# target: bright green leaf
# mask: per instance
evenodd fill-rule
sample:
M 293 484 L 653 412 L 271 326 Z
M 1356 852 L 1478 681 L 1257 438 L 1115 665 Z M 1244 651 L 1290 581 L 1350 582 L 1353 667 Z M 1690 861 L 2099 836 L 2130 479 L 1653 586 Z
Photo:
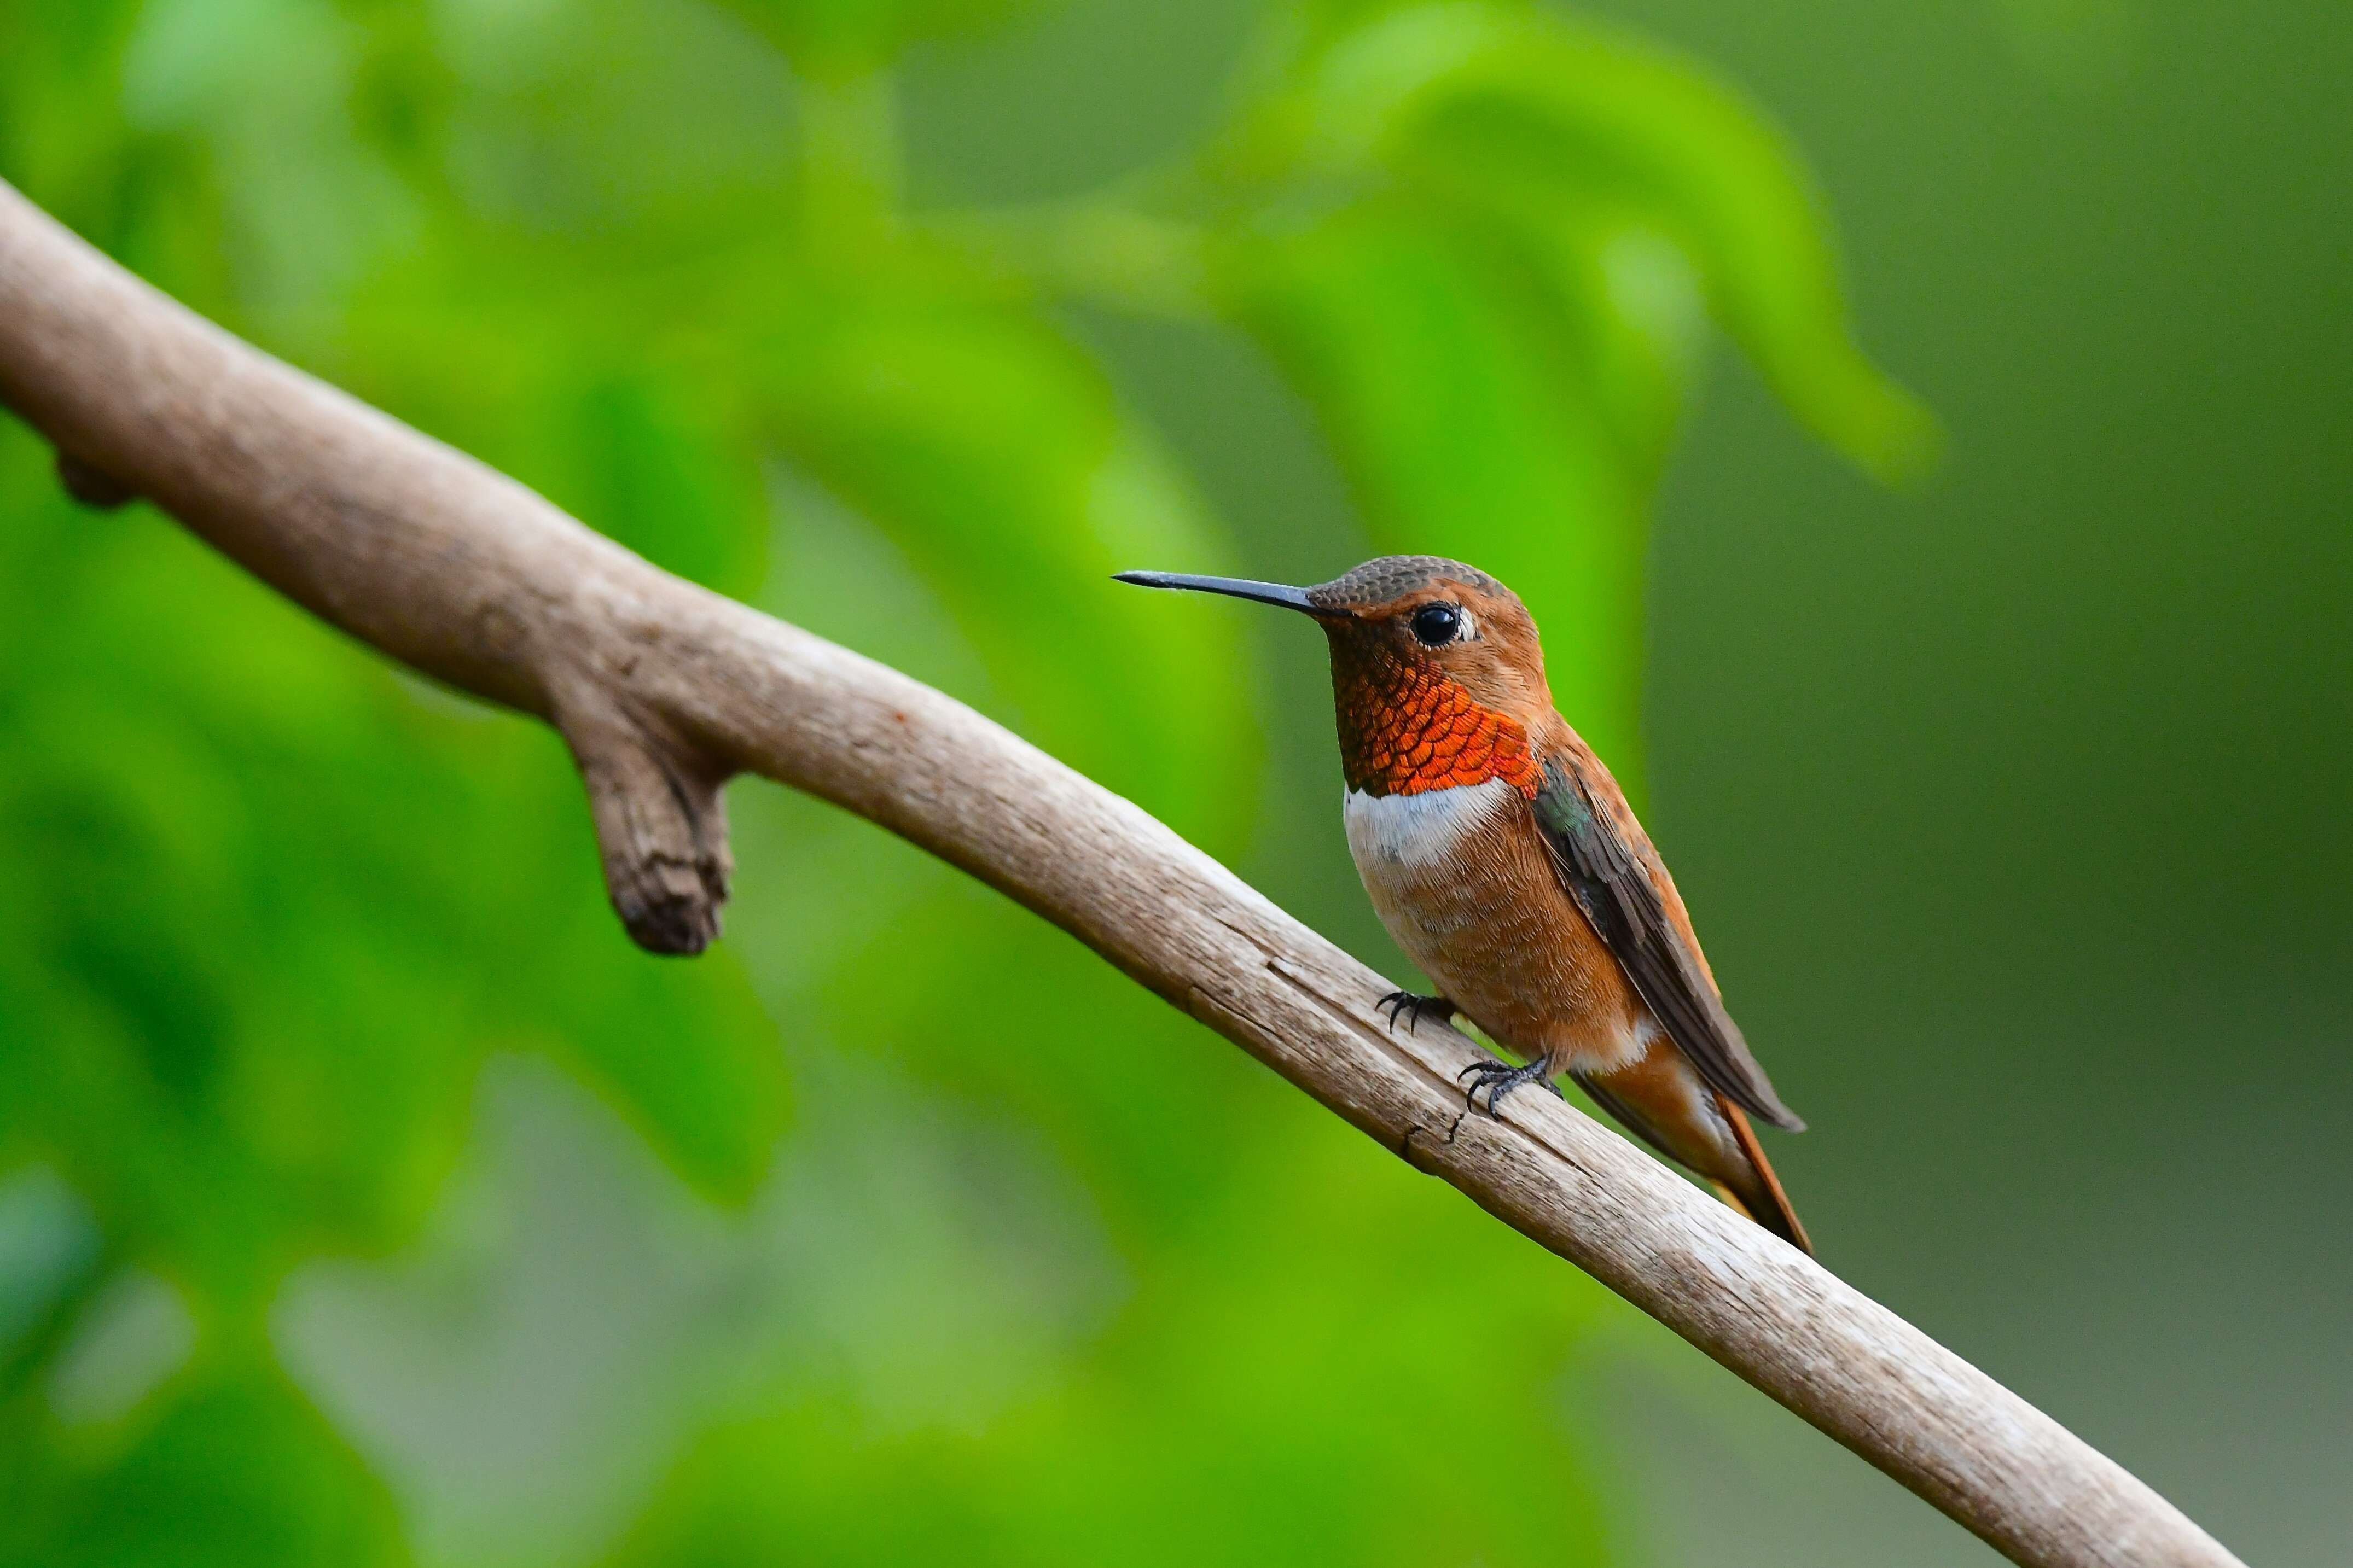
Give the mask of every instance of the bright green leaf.
M 561 963 L 536 977 L 562 1018 L 562 1049 L 581 1063 L 671 1164 L 706 1195 L 738 1204 L 748 1199 L 769 1170 L 791 1108 L 790 1084 L 776 1028 L 762 1012 L 738 962 L 723 945 L 690 965 L 634 950 L 605 909 L 577 910 L 560 947 Z
M 274 1371 L 206 1368 L 164 1394 L 164 1408 L 132 1418 L 141 1424 L 120 1454 L 91 1456 L 43 1426 L 19 1426 L 0 1443 L 0 1566 L 20 1568 L 391 1568 L 408 1560 L 393 1500 L 352 1449 L 296 1390 Z
M 1295 87 L 1250 119 L 1236 145 L 1233 166 L 1258 178 L 1353 183 L 1390 178 L 1542 225 L 1546 208 L 1577 216 L 1599 232 L 1656 233 L 1683 249 L 1696 270 L 1712 310 L 1801 420 L 1867 468 L 1890 478 L 1915 474 L 1934 457 L 1935 426 L 1921 407 L 1874 367 L 1853 343 L 1820 202 L 1787 141 L 1736 93 L 1684 61 L 1614 32 L 1512 5 L 1460 0 L 1394 10 L 1303 60 Z
M 907 44 L 920 38 L 972 32 L 1037 6 L 1041 0 L 721 0 L 781 46 L 798 68 L 822 78 L 871 69 L 890 60 Z

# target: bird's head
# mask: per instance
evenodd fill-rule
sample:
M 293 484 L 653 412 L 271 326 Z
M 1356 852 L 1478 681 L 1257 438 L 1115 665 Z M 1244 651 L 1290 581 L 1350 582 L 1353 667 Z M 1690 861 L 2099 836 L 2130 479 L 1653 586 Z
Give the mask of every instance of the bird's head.
M 1462 563 L 1430 556 L 1390 556 L 1372 560 L 1329 582 L 1305 588 L 1227 578 L 1145 572 L 1120 573 L 1118 580 L 1146 586 L 1220 594 L 1282 606 L 1312 616 L 1324 627 L 1330 644 L 1343 760 L 1350 785 L 1377 793 L 1409 793 L 1503 775 L 1523 782 L 1526 733 L 1552 706 L 1535 626 L 1518 597 L 1497 580 Z

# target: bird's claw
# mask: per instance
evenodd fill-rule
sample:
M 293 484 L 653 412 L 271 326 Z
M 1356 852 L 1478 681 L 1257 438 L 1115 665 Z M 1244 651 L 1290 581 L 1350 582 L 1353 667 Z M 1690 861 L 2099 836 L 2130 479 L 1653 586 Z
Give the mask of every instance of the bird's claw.
M 1456 1011 L 1451 1002 L 1441 996 L 1427 995 L 1400 990 L 1390 993 L 1376 1003 L 1376 1010 L 1387 1008 L 1389 1031 L 1394 1033 L 1400 1016 L 1407 1016 L 1409 1033 L 1414 1032 L 1424 1016 L 1437 1016 L 1444 1019 L 1451 1018 Z
M 1524 1086 L 1539 1083 L 1557 1098 L 1565 1098 L 1557 1085 L 1551 1081 L 1549 1060 L 1541 1058 L 1518 1068 L 1490 1058 L 1471 1063 L 1456 1074 L 1457 1079 L 1474 1078 L 1466 1093 L 1466 1104 L 1472 1110 L 1478 1109 L 1477 1095 L 1482 1089 L 1488 1090 L 1487 1115 L 1495 1116 L 1501 1100 Z

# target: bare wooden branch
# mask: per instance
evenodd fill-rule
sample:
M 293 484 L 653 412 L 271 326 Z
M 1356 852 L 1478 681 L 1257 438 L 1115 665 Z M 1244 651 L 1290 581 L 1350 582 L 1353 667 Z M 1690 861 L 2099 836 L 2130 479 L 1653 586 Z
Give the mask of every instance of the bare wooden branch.
M 1083 940 L 1139 983 L 1200 1019 L 1389 1149 L 1598 1279 L 2013 1558 L 2039 1568 L 2221 1568 L 2237 1560 L 2153 1491 L 1960 1358 L 1551 1096 L 1514 1098 L 1500 1120 L 1465 1114 L 1454 1075 L 1475 1056 L 1470 1041 L 1439 1025 L 1393 1035 L 1373 1010 L 1388 984 L 1281 910 L 1166 826 L 955 701 L 876 663 L 658 571 L 504 477 L 241 343 L 126 274 L 0 184 L 0 398 L 57 446 L 79 495 L 144 497 L 317 615 L 419 670 L 557 725 L 586 776 L 614 902 L 637 940 L 658 952 L 696 952 L 713 936 L 729 875 L 719 784 L 746 770 L 839 803 L 958 865 Z
M 633 939 L 650 951 L 669 954 L 697 954 L 717 937 L 732 870 L 722 789 L 731 771 L 710 758 L 702 748 L 680 741 L 659 717 L 637 713 L 624 692 L 566 667 L 552 684 L 553 721 L 568 742 L 588 793 L 605 876 L 613 904 Z

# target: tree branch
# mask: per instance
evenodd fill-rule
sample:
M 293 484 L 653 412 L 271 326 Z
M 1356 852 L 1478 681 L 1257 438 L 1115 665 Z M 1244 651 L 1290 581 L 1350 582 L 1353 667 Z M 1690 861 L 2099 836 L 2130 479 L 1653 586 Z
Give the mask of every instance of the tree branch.
M 1953 1353 L 1551 1096 L 1518 1096 L 1500 1121 L 1464 1113 L 1454 1077 L 1475 1051 L 1451 1028 L 1393 1035 L 1373 1010 L 1388 985 L 1145 814 L 945 696 L 849 651 L 656 570 L 510 479 L 256 351 L 140 283 L 0 183 L 0 398 L 51 441 L 73 493 L 101 505 L 141 495 L 322 618 L 430 676 L 552 722 L 565 734 L 586 782 L 613 901 L 635 939 L 659 952 L 695 952 L 714 936 L 730 872 L 719 785 L 743 770 L 812 793 L 894 830 L 1064 927 L 1141 984 L 1222 1034 L 1382 1144 L 1596 1278 L 2021 1563 L 2054 1568 L 2234 1564 L 2237 1560 L 2143 1484 Z

